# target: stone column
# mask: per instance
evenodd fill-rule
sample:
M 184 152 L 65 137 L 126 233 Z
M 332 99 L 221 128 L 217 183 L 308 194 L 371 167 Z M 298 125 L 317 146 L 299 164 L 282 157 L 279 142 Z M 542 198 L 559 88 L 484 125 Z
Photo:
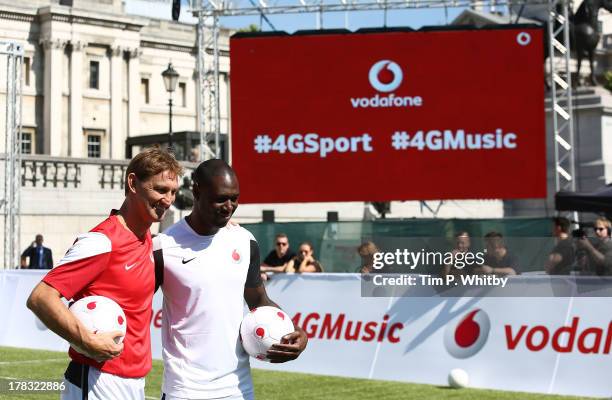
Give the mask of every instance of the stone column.
M 70 145 L 68 155 L 72 157 L 85 157 L 83 145 L 83 130 L 82 109 L 83 69 L 83 51 L 85 43 L 78 41 L 72 41 L 72 45 L 70 73 Z
M 62 96 L 63 64 L 63 52 L 67 41 L 56 39 L 45 39 L 40 42 L 44 50 L 44 123 L 43 146 L 44 154 L 48 154 L 54 156 L 61 156 L 62 142 L 62 113 L 66 110 L 62 110 Z
M 128 136 L 131 137 L 139 135 L 140 123 L 139 125 L 140 117 L 140 106 L 141 102 L 140 85 L 140 67 L 139 58 L 142 51 L 138 48 L 129 50 L 130 56 L 128 70 L 129 78 L 128 95 L 129 99 L 128 108 Z
M 123 123 L 122 114 L 122 61 L 123 49 L 118 46 L 112 46 L 110 50 L 110 66 L 111 111 L 110 120 L 111 131 L 109 137 L 109 158 L 114 159 L 123 159 L 125 156 L 125 142 L 126 136 L 122 128 Z

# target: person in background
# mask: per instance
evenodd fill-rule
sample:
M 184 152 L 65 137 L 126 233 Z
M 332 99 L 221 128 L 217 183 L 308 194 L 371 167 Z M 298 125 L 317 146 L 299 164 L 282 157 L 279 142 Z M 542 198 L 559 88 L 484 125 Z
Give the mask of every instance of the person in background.
M 43 246 L 43 235 L 37 234 L 33 243 L 21 254 L 21 268 L 38 269 L 51 269 L 53 266 L 52 250 Z M 29 259 L 29 263 L 25 262 L 28 257 Z
M 460 231 L 455 234 L 455 243 L 454 248 L 450 251 L 454 256 L 460 253 L 466 253 L 470 251 L 471 243 L 471 239 L 469 233 L 466 231 Z M 447 264 L 442 267 L 442 275 L 445 276 L 450 274 L 454 275 L 458 275 L 467 273 L 471 268 L 455 266 L 454 264 Z
M 577 250 L 583 252 L 585 256 L 585 262 L 578 264 L 582 264 L 582 273 L 594 273 L 598 275 L 610 275 L 612 272 L 612 241 L 610 237 L 612 233 L 612 225 L 610 221 L 605 218 L 601 217 L 595 220 L 593 228 L 596 236 L 590 241 L 586 236 L 578 237 L 575 242 Z
M 371 273 L 373 270 L 374 254 L 379 252 L 378 247 L 371 241 L 366 241 L 357 247 L 357 251 L 361 259 L 360 265 L 356 272 L 364 274 Z
M 293 258 L 287 265 L 285 272 L 290 273 L 314 273 L 323 271 L 322 265 L 314 257 L 314 250 L 312 244 L 309 242 L 304 242 L 300 244 L 298 251 L 298 255 Z
M 288 263 L 297 255 L 291 251 L 288 238 L 285 233 L 278 233 L 275 238 L 275 247 L 268 254 L 260 267 L 260 276 L 264 281 L 268 279 L 266 272 L 271 272 L 280 273 L 285 271 Z
M 509 252 L 505 244 L 502 233 L 491 231 L 484 236 L 486 250 L 486 254 L 484 258 L 484 262 L 483 266 L 473 267 L 473 274 L 494 274 L 498 276 L 516 275 L 520 273 L 519 262 L 518 258 L 513 253 Z
M 574 262 L 575 254 L 574 247 L 571 239 L 569 236 L 570 222 L 567 218 L 561 217 L 555 217 L 553 220 L 553 235 L 556 239 L 556 244 L 551 252 L 545 265 L 545 270 L 548 275 L 569 275 Z

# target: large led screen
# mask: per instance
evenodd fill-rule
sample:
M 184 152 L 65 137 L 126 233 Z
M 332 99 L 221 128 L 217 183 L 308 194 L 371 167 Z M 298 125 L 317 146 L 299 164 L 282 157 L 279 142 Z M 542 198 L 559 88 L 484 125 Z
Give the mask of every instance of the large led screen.
M 360 33 L 273 34 L 233 37 L 230 42 L 232 162 L 239 176 L 242 203 L 420 200 L 430 199 L 537 198 L 546 196 L 546 163 L 544 101 L 543 32 L 539 27 L 511 26 L 501 29 L 395 31 Z

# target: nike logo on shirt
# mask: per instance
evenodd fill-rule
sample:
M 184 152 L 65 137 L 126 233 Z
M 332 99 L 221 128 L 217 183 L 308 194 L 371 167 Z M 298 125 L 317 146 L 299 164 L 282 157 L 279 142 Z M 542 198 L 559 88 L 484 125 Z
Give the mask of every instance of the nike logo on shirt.
M 187 260 L 183 258 L 182 260 L 182 264 L 184 264 L 188 263 L 198 257 L 194 257 L 190 259 L 187 259 Z
M 126 272 L 127 271 L 134 267 L 136 264 L 129 265 L 129 267 L 126 263 L 125 268 Z

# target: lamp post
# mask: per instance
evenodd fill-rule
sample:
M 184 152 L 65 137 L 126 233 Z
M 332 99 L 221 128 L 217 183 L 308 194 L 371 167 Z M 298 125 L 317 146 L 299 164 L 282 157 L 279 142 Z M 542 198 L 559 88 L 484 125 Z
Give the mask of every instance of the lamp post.
M 178 81 L 179 75 L 173 68 L 170 62 L 167 69 L 162 72 L 162 77 L 163 77 L 166 90 L 169 94 L 169 103 L 168 101 L 169 109 L 169 148 L 173 148 L 173 144 L 172 137 L 173 139 L 172 122 L 172 93 L 175 89 Z

